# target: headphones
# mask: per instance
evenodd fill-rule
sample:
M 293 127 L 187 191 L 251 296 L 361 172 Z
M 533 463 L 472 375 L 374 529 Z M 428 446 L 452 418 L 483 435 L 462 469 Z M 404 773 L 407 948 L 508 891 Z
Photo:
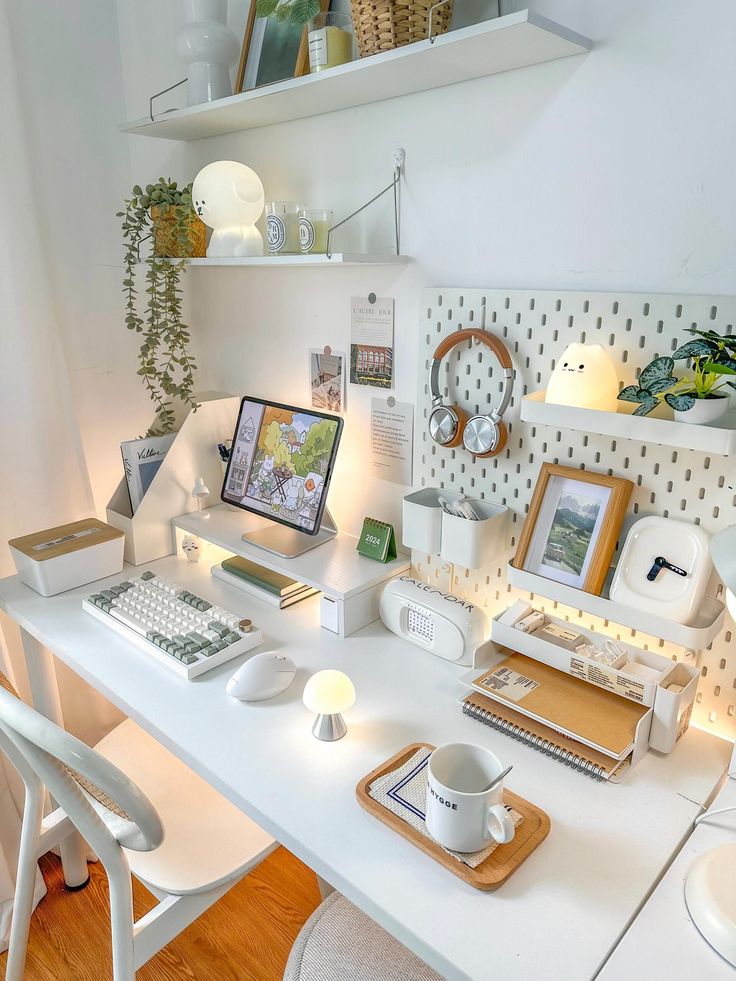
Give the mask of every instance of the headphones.
M 449 335 L 439 345 L 434 353 L 430 368 L 429 382 L 432 407 L 428 423 L 431 438 L 441 446 L 452 448 L 462 444 L 465 449 L 476 457 L 492 457 L 501 452 L 505 446 L 508 433 L 502 417 L 508 407 L 513 389 L 513 368 L 509 351 L 499 338 L 483 329 L 460 329 Z M 440 364 L 449 352 L 459 345 L 471 339 L 480 342 L 490 348 L 503 369 L 504 389 L 498 406 L 486 415 L 479 414 L 470 417 L 457 405 L 445 405 L 439 387 Z

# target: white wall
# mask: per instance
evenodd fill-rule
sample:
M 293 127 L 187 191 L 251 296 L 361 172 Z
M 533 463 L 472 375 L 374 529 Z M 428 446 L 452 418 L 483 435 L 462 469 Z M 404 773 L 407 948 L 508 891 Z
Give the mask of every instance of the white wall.
M 733 105 L 736 65 L 733 55 L 736 9 L 728 0 L 713 0 L 704 12 L 683 0 L 538 0 L 540 12 L 592 37 L 597 45 L 591 54 L 375 105 L 182 146 L 132 137 L 134 179 L 144 182 L 168 167 L 178 177 L 191 177 L 202 164 L 223 157 L 246 161 L 261 174 L 268 198 L 296 198 L 345 214 L 390 179 L 393 148 L 407 148 L 402 250 L 415 258 L 407 268 L 281 270 L 205 269 L 191 270 L 192 320 L 202 359 L 202 385 L 300 402 L 306 399 L 306 348 L 327 343 L 344 351 L 349 343 L 348 298 L 371 291 L 396 297 L 396 396 L 413 400 L 416 383 L 419 290 L 427 285 L 601 289 L 730 293 L 736 264 Z M 180 15 L 174 0 L 152 6 L 140 0 L 118 3 L 127 118 L 146 115 L 148 94 L 182 76 L 173 52 L 173 29 Z M 372 390 L 349 387 L 345 446 L 335 481 L 334 508 L 341 522 L 354 528 L 365 513 L 398 519 L 400 495 L 393 486 L 364 479 L 367 410 Z

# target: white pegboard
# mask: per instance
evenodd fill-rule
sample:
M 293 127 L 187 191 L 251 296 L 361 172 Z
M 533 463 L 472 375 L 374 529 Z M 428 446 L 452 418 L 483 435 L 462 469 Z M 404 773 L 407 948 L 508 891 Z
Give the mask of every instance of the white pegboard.
M 619 475 L 633 480 L 635 487 L 620 542 L 635 518 L 652 513 L 695 522 L 711 534 L 736 522 L 736 465 L 733 458 L 523 423 L 518 418 L 521 396 L 545 388 L 556 360 L 570 342 L 600 343 L 608 349 L 623 384 L 631 384 L 639 370 L 656 356 L 670 354 L 689 337 L 685 329 L 695 325 L 733 334 L 736 320 L 736 297 L 435 288 L 424 290 L 422 297 L 414 486 L 438 486 L 507 505 L 512 513 L 507 545 L 498 562 L 478 573 L 455 568 L 453 590 L 486 609 L 491 617 L 525 594 L 508 586 L 504 567 L 513 554 L 541 464 L 546 461 Z M 476 460 L 461 448 L 447 450 L 432 442 L 426 429 L 430 406 L 428 371 L 433 352 L 444 335 L 462 327 L 481 326 L 485 315 L 485 328 L 501 337 L 511 352 L 516 374 L 513 399 L 505 417 L 510 435 L 505 449 L 498 457 Z M 728 738 L 736 738 L 736 657 L 733 621 L 727 618 L 724 632 L 697 657 L 701 675 L 693 722 Z M 446 398 L 460 403 L 469 413 L 489 411 L 498 401 L 502 386 L 499 368 L 489 351 L 470 342 L 445 359 L 441 376 Z M 580 624 L 680 659 L 686 656 L 682 649 L 535 596 L 535 605 Z M 447 586 L 447 574 L 438 558 L 412 553 L 413 568 L 422 576 Z M 711 592 L 722 599 L 722 584 L 714 579 Z

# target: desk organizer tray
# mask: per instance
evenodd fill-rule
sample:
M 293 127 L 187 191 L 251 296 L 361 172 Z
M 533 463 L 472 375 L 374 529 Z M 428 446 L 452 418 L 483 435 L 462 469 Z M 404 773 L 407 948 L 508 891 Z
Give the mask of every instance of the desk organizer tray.
M 356 788 L 357 800 L 363 808 L 471 886 L 484 891 L 494 891 L 506 881 L 546 837 L 550 829 L 550 820 L 545 812 L 508 789 L 504 790 L 504 803 L 519 816 L 514 839 L 506 844 L 496 846 L 490 854 L 474 868 L 467 865 L 440 846 L 437 842 L 421 833 L 370 795 L 370 787 L 378 779 L 400 769 L 417 751 L 425 749 L 431 752 L 435 747 L 424 743 L 416 743 L 406 747 L 375 769 L 360 781 Z

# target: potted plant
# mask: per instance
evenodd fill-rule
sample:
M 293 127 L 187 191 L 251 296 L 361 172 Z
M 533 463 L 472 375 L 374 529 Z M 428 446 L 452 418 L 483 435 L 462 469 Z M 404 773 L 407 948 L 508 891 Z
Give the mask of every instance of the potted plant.
M 174 431 L 176 418 L 171 401 L 176 398 L 196 411 L 197 405 L 193 395 L 195 361 L 189 351 L 189 328 L 181 319 L 181 280 L 188 257 L 205 256 L 206 228 L 191 208 L 191 184 L 181 189 L 173 180 L 161 178 L 156 184 L 148 184 L 144 190 L 138 185 L 134 186 L 131 197 L 124 202 L 125 210 L 117 213 L 121 220 L 124 244 L 124 265 L 123 288 L 126 311 L 125 322 L 127 328 L 142 335 L 138 372 L 156 408 L 156 422 L 146 435 L 161 435 Z M 145 264 L 146 306 L 141 315 L 134 268 L 140 263 Z M 144 256 L 140 249 L 146 242 L 149 248 Z
M 676 350 L 671 357 L 658 357 L 642 370 L 637 384 L 625 387 L 619 394 L 618 400 L 639 403 L 633 415 L 646 416 L 663 401 L 672 408 L 676 421 L 697 424 L 711 423 L 725 413 L 729 404 L 729 393 L 722 390 L 726 386 L 736 390 L 736 336 L 721 336 L 716 331 L 691 328 L 687 331 L 696 337 Z M 692 373 L 679 378 L 674 375 L 675 362 L 679 360 L 692 362 Z

